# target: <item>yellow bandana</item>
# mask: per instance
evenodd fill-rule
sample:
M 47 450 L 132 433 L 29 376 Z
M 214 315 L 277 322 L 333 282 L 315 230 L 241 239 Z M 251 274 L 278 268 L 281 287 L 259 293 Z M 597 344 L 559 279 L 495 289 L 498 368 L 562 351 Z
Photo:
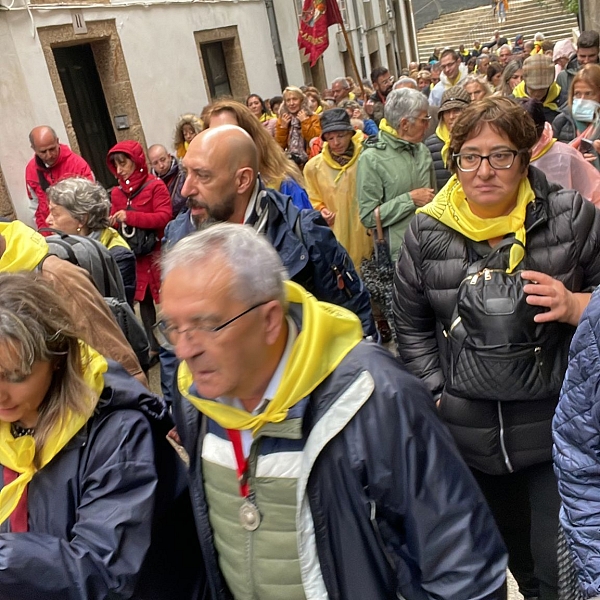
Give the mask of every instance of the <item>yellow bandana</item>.
M 99 242 L 109 250 L 115 247 L 124 247 L 130 249 L 129 245 L 117 231 L 111 227 L 108 227 L 101 231 Z
M 438 137 L 445 143 L 441 151 L 441 154 L 444 166 L 445 168 L 447 165 L 448 154 L 450 143 L 450 132 L 442 119 L 441 118 L 435 132 Z
M 470 239 L 478 242 L 505 236 L 510 233 L 514 233 L 516 239 L 525 246 L 526 231 L 524 226 L 527 205 L 535 199 L 535 195 L 527 178 L 523 178 L 519 186 L 516 205 L 512 212 L 508 215 L 494 218 L 480 218 L 472 213 L 462 186 L 454 174 L 431 203 L 416 210 L 416 213 L 423 213 L 428 215 L 460 233 Z M 508 272 L 512 273 L 525 255 L 522 246 L 515 244 L 511 248 Z
M 39 263 L 48 253 L 48 246 L 43 236 L 20 221 L 13 221 L 9 223 L 0 223 L 0 234 L 5 238 L 6 244 L 6 248 L 0 259 L 0 272 L 33 271 Z
M 558 106 L 555 101 L 558 99 L 562 88 L 555 82 L 553 82 L 550 87 L 543 102 L 543 106 L 555 111 L 558 111 Z M 513 90 L 513 96 L 516 98 L 528 98 L 529 96 L 526 91 L 525 81 L 521 81 Z
M 382 118 L 379 124 L 379 129 L 386 132 L 387 133 L 392 136 L 399 139 L 399 136 L 396 129 L 395 129 L 388 124 L 385 118 Z
M 263 112 L 259 118 L 259 122 L 262 123 L 267 122 L 265 121 L 273 120 L 277 118 L 273 115 L 269 115 Z
M 286 294 L 288 302 L 302 304 L 302 329 L 295 341 L 280 384 L 273 398 L 268 404 L 264 412 L 258 415 L 212 400 L 200 399 L 188 393 L 193 381 L 192 375 L 186 363 L 182 361 L 178 373 L 178 387 L 183 396 L 205 415 L 226 429 L 242 430 L 251 429 L 254 434 L 267 423 L 278 423 L 285 420 L 289 409 L 313 391 L 326 377 L 330 375 L 343 359 L 362 339 L 362 328 L 359 319 L 350 311 L 332 304 L 317 301 L 314 297 L 297 284 L 286 281 Z
M 536 152 L 536 154 L 532 155 L 531 160 L 531 162 L 533 162 L 545 155 L 553 146 L 557 141 L 557 139 L 556 138 L 552 138 L 549 142 Z
M 15 439 L 12 435 L 10 423 L 0 421 L 0 464 L 20 474 L 14 481 L 0 490 L 0 524 L 7 520 L 17 506 L 24 491 L 36 472 L 34 464 L 35 448 L 35 442 L 33 436 L 27 435 Z M 68 413 L 64 422 L 55 425 L 41 451 L 41 468 L 47 465 L 66 445 L 85 424 L 88 420 L 94 409 L 104 386 L 103 374 L 107 368 L 107 363 L 104 357 L 81 341 L 80 346 L 84 379 L 91 391 L 90 399 L 89 414 L 76 414 Z

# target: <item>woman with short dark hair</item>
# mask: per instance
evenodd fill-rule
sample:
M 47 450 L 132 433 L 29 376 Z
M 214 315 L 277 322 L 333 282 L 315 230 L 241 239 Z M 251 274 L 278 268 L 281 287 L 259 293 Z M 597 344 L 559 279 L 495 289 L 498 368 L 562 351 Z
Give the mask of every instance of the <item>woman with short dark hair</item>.
M 529 168 L 530 152 L 537 139 L 532 117 L 508 98 L 485 98 L 466 107 L 454 126 L 449 147 L 451 179 L 430 205 L 421 208 L 409 226 L 397 264 L 394 291 L 394 313 L 399 355 L 404 365 L 427 384 L 436 399 L 439 413 L 449 428 L 490 505 L 509 551 L 509 566 L 525 598 L 557 599 L 556 537 L 560 502 L 552 464 L 551 424 L 567 362 L 569 343 L 593 288 L 600 284 L 600 212 L 576 192 L 550 184 L 538 169 Z

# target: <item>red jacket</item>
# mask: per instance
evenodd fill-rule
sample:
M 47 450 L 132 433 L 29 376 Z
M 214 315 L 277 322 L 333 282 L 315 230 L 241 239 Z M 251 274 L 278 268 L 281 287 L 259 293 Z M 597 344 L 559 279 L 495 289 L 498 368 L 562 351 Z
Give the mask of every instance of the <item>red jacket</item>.
M 120 210 L 126 210 L 131 196 L 131 210 L 127 211 L 126 225 L 147 229 L 155 229 L 158 240 L 162 239 L 165 227 L 172 217 L 172 211 L 170 194 L 164 182 L 148 172 L 144 151 L 139 143 L 132 140 L 126 140 L 115 145 L 108 153 L 108 157 L 115 153 L 123 153 L 133 161 L 136 167 L 128 179 L 124 180 L 118 177 L 113 163 L 107 158 L 108 167 L 119 181 L 119 186 L 112 189 L 111 196 L 112 203 L 111 210 L 111 215 Z M 148 285 L 155 301 L 159 301 L 160 277 L 160 240 L 151 254 L 136 257 L 136 265 L 137 283 L 135 300 L 140 301 L 144 299 Z
M 35 213 L 35 219 L 38 229 L 47 227 L 46 219 L 49 214 L 48 202 L 45 190 L 50 186 L 68 177 L 81 176 L 94 182 L 95 178 L 89 165 L 82 157 L 76 154 L 66 145 L 60 143 L 60 150 L 57 162 L 51 167 L 47 167 L 36 154 L 27 165 L 25 175 L 27 192 L 30 199 L 37 200 L 37 207 Z

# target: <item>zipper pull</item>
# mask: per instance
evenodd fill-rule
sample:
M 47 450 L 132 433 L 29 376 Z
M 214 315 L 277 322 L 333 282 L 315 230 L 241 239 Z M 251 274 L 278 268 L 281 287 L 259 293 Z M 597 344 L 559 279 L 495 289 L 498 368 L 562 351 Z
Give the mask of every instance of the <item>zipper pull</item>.
M 479 278 L 480 273 L 476 273 L 476 274 L 472 276 L 470 283 L 471 285 L 475 285 L 477 282 Z
M 544 363 L 541 353 L 542 349 L 540 346 L 534 348 L 534 353 L 536 361 L 538 367 L 542 367 Z
M 484 268 L 484 277 L 485 281 L 487 281 L 491 280 L 491 274 L 490 270 L 486 268 L 485 270 Z
M 343 290 L 345 287 L 345 283 L 341 274 L 337 266 L 333 264 L 331 268 L 334 273 L 336 277 L 337 287 L 339 290 Z

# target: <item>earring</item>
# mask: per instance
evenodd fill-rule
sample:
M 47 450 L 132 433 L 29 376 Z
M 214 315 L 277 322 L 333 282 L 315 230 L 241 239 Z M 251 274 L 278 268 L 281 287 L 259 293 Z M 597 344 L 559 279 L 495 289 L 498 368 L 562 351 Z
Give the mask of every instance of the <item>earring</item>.
M 80 231 L 81 233 L 81 227 L 77 227 L 76 231 L 79 233 Z

